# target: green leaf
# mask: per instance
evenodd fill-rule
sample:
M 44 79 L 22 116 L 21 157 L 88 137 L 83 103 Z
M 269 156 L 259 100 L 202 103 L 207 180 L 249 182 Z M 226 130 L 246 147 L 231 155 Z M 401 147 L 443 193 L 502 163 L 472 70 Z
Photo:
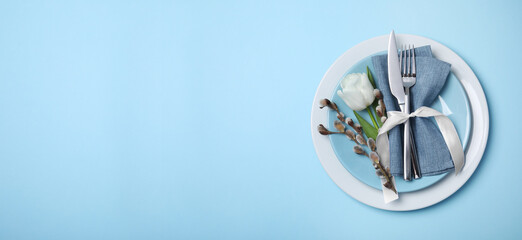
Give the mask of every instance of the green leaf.
M 378 131 L 379 127 L 379 126 L 376 121 L 373 113 L 371 109 L 371 107 L 367 107 L 366 109 L 372 121 L 374 128 L 376 128 Z
M 376 89 L 376 85 L 374 79 L 368 66 L 367 65 L 366 71 L 367 69 L 367 75 L 369 79 L 369 80 L 371 83 L 374 89 L 375 87 Z
M 355 111 L 353 111 L 359 123 L 362 127 L 363 131 L 366 135 L 367 137 L 372 138 L 375 140 L 378 134 L 378 130 L 375 128 L 367 121 Z

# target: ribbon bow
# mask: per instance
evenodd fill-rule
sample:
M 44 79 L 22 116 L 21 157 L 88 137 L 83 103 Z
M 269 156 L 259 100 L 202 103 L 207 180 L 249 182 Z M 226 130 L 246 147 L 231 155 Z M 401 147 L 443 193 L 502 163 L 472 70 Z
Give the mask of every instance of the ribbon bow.
M 406 114 L 398 111 L 392 111 L 388 112 L 388 118 L 380 129 L 376 140 L 377 150 L 383 165 L 389 166 L 389 142 L 386 133 L 396 126 L 405 122 L 410 118 L 415 117 L 434 117 L 452 158 L 455 168 L 455 174 L 459 173 L 463 167 L 465 158 L 462 145 L 453 123 L 448 117 L 437 111 L 431 108 L 423 106 L 419 108 L 414 112 L 410 114 Z

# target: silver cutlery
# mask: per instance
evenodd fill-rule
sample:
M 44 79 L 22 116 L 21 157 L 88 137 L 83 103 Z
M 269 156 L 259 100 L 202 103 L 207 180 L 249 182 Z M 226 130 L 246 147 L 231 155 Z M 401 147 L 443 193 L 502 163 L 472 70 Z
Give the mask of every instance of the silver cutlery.
M 394 32 L 392 31 L 389 38 L 388 55 L 388 73 L 390 89 L 392 94 L 397 100 L 401 111 L 410 114 L 409 99 L 409 88 L 414 85 L 416 80 L 415 75 L 416 71 L 415 66 L 414 53 L 407 56 L 408 52 L 401 51 L 400 61 Z M 411 139 L 413 139 L 413 135 L 411 131 L 409 121 L 407 121 L 404 125 L 403 172 L 404 180 L 408 181 L 411 180 L 412 158 L 413 156 L 415 162 L 414 166 L 415 178 L 420 178 L 421 176 L 418 167 L 415 147 Z

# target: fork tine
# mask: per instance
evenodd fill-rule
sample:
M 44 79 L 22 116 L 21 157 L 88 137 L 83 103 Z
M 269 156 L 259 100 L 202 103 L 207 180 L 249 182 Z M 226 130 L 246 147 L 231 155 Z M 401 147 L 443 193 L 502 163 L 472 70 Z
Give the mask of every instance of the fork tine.
M 416 77 L 416 67 L 415 52 L 415 48 L 413 44 L 412 43 L 413 48 L 412 49 L 413 54 L 412 59 L 412 76 L 415 77 Z
M 401 66 L 402 68 L 402 76 L 405 77 L 407 73 L 406 70 L 406 45 L 403 45 L 402 49 L 403 55 L 403 65 Z
M 403 54 L 403 50 L 401 49 L 399 49 L 399 54 L 400 54 L 399 58 L 399 62 L 400 68 L 401 76 L 405 76 L 402 74 L 403 66 L 402 67 L 403 60 L 402 62 Z
M 406 59 L 406 66 L 408 69 L 407 73 L 408 77 L 411 75 L 410 69 L 411 57 L 410 46 L 408 43 L 408 49 L 407 51 L 409 52 L 406 52 L 408 57 Z
M 402 76 L 405 77 L 406 77 L 407 71 L 406 73 L 407 59 L 407 50 L 406 45 L 402 45 L 402 49 L 404 53 L 403 55 L 403 59 L 402 63 L 403 65 L 401 66 Z
M 405 78 L 408 74 L 409 69 L 408 68 L 408 49 L 406 43 L 404 46 L 404 74 Z

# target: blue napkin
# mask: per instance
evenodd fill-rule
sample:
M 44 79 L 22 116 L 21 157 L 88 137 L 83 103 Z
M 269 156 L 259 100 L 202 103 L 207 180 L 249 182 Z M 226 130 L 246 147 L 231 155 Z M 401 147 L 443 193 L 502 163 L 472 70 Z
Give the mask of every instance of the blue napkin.
M 448 149 L 440 131 L 436 125 L 431 119 L 425 118 L 412 118 L 410 120 L 415 139 L 417 149 L 419 168 L 422 175 L 426 176 L 435 175 L 447 172 L 455 168 Z M 444 85 L 450 70 L 451 65 L 437 59 L 433 58 L 430 46 L 424 46 L 415 49 L 416 63 L 416 84 L 410 88 L 411 98 L 411 112 L 422 106 L 430 106 L 432 102 L 436 99 Z M 391 94 L 388 81 L 387 54 L 372 57 L 374 69 L 374 76 L 376 80 L 377 87 L 381 90 L 387 111 L 401 111 L 394 96 Z M 403 176 L 403 159 L 402 124 L 389 131 L 390 155 L 390 170 L 392 175 L 397 176 Z

